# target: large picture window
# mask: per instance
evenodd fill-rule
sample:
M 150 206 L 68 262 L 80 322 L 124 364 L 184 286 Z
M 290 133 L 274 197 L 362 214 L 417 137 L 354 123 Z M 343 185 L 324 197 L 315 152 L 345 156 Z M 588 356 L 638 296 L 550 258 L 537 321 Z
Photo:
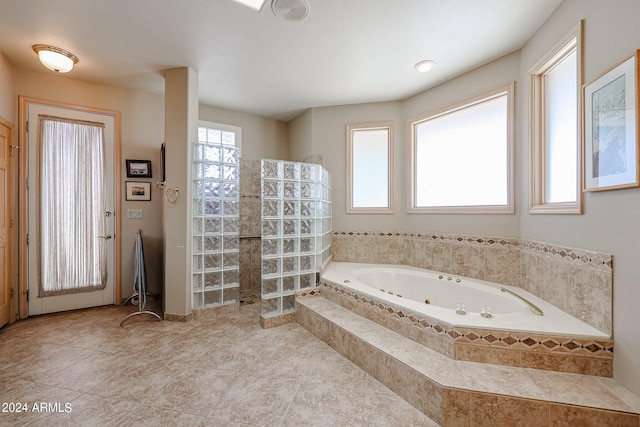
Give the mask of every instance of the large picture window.
M 411 205 L 408 212 L 463 213 L 513 213 L 513 83 L 454 106 L 411 122 Z

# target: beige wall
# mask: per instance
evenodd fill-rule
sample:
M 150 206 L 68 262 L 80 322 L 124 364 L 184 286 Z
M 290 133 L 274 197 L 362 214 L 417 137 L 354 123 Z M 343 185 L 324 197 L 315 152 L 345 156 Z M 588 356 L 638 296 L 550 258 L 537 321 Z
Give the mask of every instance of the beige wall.
M 416 118 L 452 105 L 474 96 L 515 81 L 515 93 L 516 103 L 525 96 L 526 86 L 519 81 L 519 52 L 515 52 L 478 68 L 427 91 L 407 99 L 403 104 L 403 117 L 405 121 L 403 145 L 405 152 L 405 158 L 408 159 L 408 122 Z M 406 218 L 405 227 L 410 230 L 436 231 L 454 233 L 501 236 L 517 236 L 519 231 L 519 219 L 517 215 L 438 215 L 408 214 Z M 523 141 L 516 134 L 515 147 L 515 154 L 517 158 L 522 152 Z M 516 106 L 516 117 L 515 126 L 517 130 L 522 125 L 521 112 Z M 515 198 L 516 205 L 523 195 L 516 190 Z M 520 178 L 516 165 L 515 179 L 517 184 Z M 407 177 L 403 185 L 408 188 Z M 409 174 L 405 171 L 405 177 Z
M 527 215 L 527 197 L 521 197 L 519 205 L 520 233 L 523 238 L 555 243 L 613 254 L 613 320 L 615 345 L 614 378 L 640 395 L 640 332 L 637 314 L 640 301 L 640 265 L 638 261 L 640 236 L 638 217 L 640 210 L 640 188 L 584 194 L 584 215 Z M 633 0 L 620 0 L 604 2 L 597 0 L 565 0 L 550 18 L 521 51 L 521 79 L 527 79 L 527 70 L 579 21 L 584 18 L 584 76 L 587 83 L 623 59 L 631 55 L 640 45 L 640 30 L 636 19 L 640 16 L 640 2 Z M 526 196 L 528 189 L 527 177 L 521 174 L 520 193 Z M 519 170 L 526 171 L 528 159 L 525 152 L 518 165 Z M 519 133 L 521 141 L 526 141 L 526 122 L 522 121 Z M 519 117 L 526 118 L 527 104 L 521 101 Z
M 164 97 L 160 96 L 89 83 L 58 75 L 17 70 L 0 53 L 0 115 L 17 124 L 17 96 L 19 95 L 61 102 L 120 111 L 122 119 L 121 174 L 121 293 L 122 297 L 127 297 L 133 292 L 133 247 L 135 234 L 139 228 L 143 231 L 149 290 L 154 293 L 162 292 L 163 274 L 162 191 L 155 188 L 155 183 L 160 180 L 160 146 L 164 139 Z M 199 119 L 243 127 L 243 156 L 254 159 L 267 158 L 287 159 L 288 125 L 284 123 L 249 114 L 207 106 L 200 106 Z M 152 161 L 153 178 L 146 180 L 152 183 L 152 198 L 151 202 L 125 201 L 124 184 L 126 179 L 125 159 L 147 159 Z M 143 209 L 143 219 L 127 219 L 128 209 Z M 175 167 L 169 158 L 167 168 Z
M 301 162 L 306 159 L 310 158 L 312 154 L 312 147 L 313 137 L 312 133 L 313 127 L 313 110 L 310 109 L 301 114 L 289 122 L 288 127 L 288 135 L 290 141 L 295 141 L 295 144 L 289 144 L 288 159 Z
M 17 110 L 16 93 L 16 69 L 6 58 L 0 51 L 0 116 L 16 125 L 16 114 Z
M 333 229 L 346 230 L 416 231 L 432 231 L 500 236 L 517 236 L 519 232 L 519 217 L 515 215 L 428 215 L 407 213 L 409 147 L 407 139 L 409 121 L 417 116 L 429 113 L 508 83 L 518 80 L 520 75 L 520 55 L 517 51 L 423 93 L 402 101 L 313 108 L 292 122 L 289 152 L 296 161 L 310 155 L 322 156 L 322 163 L 333 175 Z M 395 213 L 382 215 L 362 214 L 346 214 L 346 181 L 345 144 L 347 124 L 390 120 L 394 122 L 394 144 L 395 168 L 394 173 Z M 524 97 L 524 85 L 516 84 L 516 98 Z M 312 141 L 304 139 L 311 128 Z
M 190 223 L 192 199 L 191 186 L 192 144 L 198 140 L 198 74 L 193 69 L 185 67 L 165 71 L 165 131 L 167 164 L 166 189 L 177 189 L 180 197 L 173 199 L 163 197 L 164 277 L 164 311 L 166 319 L 183 320 L 191 314 L 192 300 L 191 282 L 192 274 L 191 268 L 192 264 L 191 245 L 192 241 Z
M 288 124 L 283 122 L 265 118 L 250 114 L 204 105 L 200 105 L 199 112 L 199 120 L 208 121 L 241 127 L 242 129 L 242 158 L 258 160 L 263 158 L 280 159 L 288 159 Z
M 350 123 L 358 123 L 384 121 L 394 121 L 394 154 L 396 158 L 396 165 L 401 165 L 404 157 L 404 123 L 401 116 L 401 104 L 397 102 L 382 102 L 355 105 L 315 108 L 311 110 L 311 129 L 312 141 L 306 148 L 305 156 L 321 157 L 323 166 L 332 174 L 333 229 L 393 229 L 404 221 L 404 206 L 403 202 L 404 172 L 402 168 L 396 168 L 394 172 L 396 215 L 346 215 L 346 164 L 345 160 L 346 152 L 346 125 Z
M 17 77 L 17 95 L 25 96 L 60 102 L 120 111 L 122 123 L 121 143 L 121 213 L 121 296 L 127 298 L 133 291 L 133 249 L 135 234 L 139 228 L 143 231 L 147 269 L 148 290 L 155 293 L 162 291 L 162 239 L 161 216 L 161 192 L 152 185 L 152 197 L 150 202 L 139 202 L 125 201 L 124 185 L 126 178 L 125 159 L 147 159 L 152 161 L 153 179 L 144 181 L 156 182 L 160 170 L 159 149 L 164 137 L 164 112 L 163 97 L 84 82 L 50 73 L 37 73 L 19 70 Z M 143 219 L 127 219 L 127 209 L 143 209 Z

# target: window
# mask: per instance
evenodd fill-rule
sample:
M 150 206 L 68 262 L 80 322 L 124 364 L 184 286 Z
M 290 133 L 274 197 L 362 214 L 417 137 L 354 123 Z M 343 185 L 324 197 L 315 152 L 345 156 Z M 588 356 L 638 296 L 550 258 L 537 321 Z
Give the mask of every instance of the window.
M 39 202 L 40 232 L 40 296 L 61 295 L 106 288 L 107 280 L 107 248 L 106 244 L 107 226 L 105 215 L 107 200 L 105 191 L 104 124 L 39 115 L 40 152 L 40 198 Z
M 581 24 L 579 24 L 530 70 L 531 98 L 530 138 L 531 142 L 530 213 L 554 213 L 577 214 L 581 213 L 580 172 L 580 116 L 579 107 L 581 100 Z
M 465 102 L 411 122 L 411 202 L 409 213 L 513 213 L 513 174 L 512 170 L 513 154 L 513 83 Z
M 347 213 L 393 213 L 393 122 L 383 122 L 381 123 L 347 125 Z
M 200 120 L 198 130 L 198 139 L 200 143 L 213 144 L 219 145 L 234 146 L 241 150 L 241 128 L 235 126 L 216 123 L 203 121 Z

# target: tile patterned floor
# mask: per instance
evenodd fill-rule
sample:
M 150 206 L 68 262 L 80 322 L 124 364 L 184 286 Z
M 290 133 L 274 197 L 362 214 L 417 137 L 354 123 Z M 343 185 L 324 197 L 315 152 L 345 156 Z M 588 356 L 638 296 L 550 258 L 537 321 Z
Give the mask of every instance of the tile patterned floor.
M 259 304 L 242 304 L 239 313 L 185 323 L 152 321 L 150 316 L 135 316 L 119 329 L 118 324 L 134 307 L 104 307 L 36 317 L 0 329 L 0 426 L 149 426 L 422 426 L 437 426 L 434 422 L 296 323 L 266 330 L 259 327 Z M 27 412 L 14 412 L 19 407 Z

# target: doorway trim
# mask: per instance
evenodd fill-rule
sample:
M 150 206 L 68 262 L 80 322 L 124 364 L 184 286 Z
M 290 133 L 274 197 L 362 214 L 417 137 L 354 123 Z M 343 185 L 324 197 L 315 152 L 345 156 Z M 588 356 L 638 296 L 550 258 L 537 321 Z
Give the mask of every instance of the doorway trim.
M 28 104 L 35 103 L 54 107 L 58 107 L 112 116 L 114 120 L 114 172 L 115 234 L 114 238 L 115 252 L 115 276 L 114 280 L 115 292 L 115 303 L 119 305 L 121 298 L 121 248 L 120 239 L 121 223 L 120 194 L 121 180 L 120 176 L 121 150 L 121 115 L 119 111 L 53 101 L 30 97 L 19 96 L 19 116 L 18 139 L 21 146 L 27 146 L 28 137 L 27 132 Z M 19 152 L 19 168 L 18 237 L 19 241 L 18 250 L 18 272 L 19 276 L 18 287 L 18 318 L 23 319 L 28 318 L 28 246 L 27 242 L 28 208 L 27 186 L 28 172 L 28 158 L 26 149 Z
M 0 127 L 5 128 L 8 132 L 7 146 L 8 154 L 5 159 L 7 163 L 6 168 L 4 202 L 8 204 L 0 209 L 6 209 L 4 215 L 8 211 L 8 215 L 4 218 L 6 227 L 5 242 L 8 253 L 8 263 L 6 258 L 0 260 L 4 265 L 4 287 L 0 288 L 0 292 L 4 293 L 4 300 L 8 306 L 8 317 L 7 322 L 4 322 L 4 315 L 0 321 L 0 328 L 6 324 L 10 324 L 16 321 L 16 270 L 15 266 L 16 254 L 16 229 L 14 225 L 16 214 L 16 174 L 18 153 L 15 138 L 14 125 L 0 115 Z

